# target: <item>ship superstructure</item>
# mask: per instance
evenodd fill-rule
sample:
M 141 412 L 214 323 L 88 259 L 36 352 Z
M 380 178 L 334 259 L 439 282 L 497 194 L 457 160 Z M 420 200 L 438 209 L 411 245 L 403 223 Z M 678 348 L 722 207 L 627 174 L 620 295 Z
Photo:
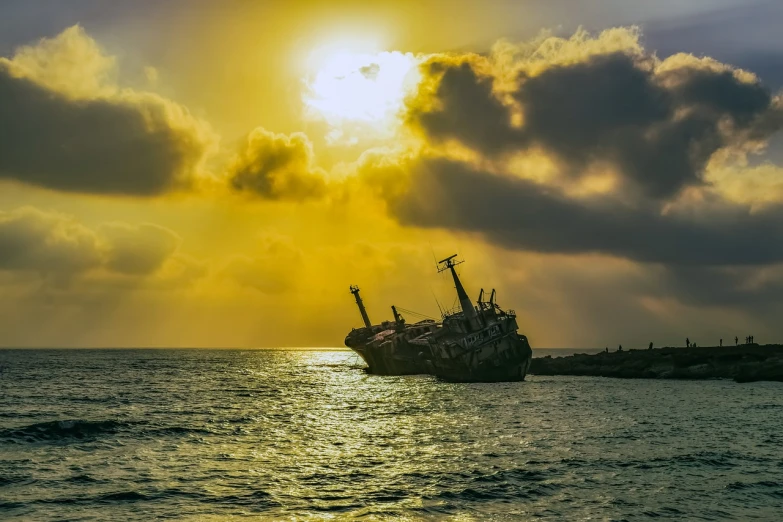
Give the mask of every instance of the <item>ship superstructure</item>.
M 482 288 L 475 306 L 470 300 L 454 268 L 461 263 L 454 255 L 439 262 L 439 272 L 450 271 L 456 287 L 459 309 L 443 314 L 441 322 L 425 320 L 412 324 L 407 323 L 392 305 L 394 320 L 374 325 L 370 322 L 357 286 L 351 288 L 364 323 L 364 327 L 352 330 L 345 339 L 345 344 L 361 356 L 368 366 L 369 373 L 386 375 L 429 374 L 453 381 L 488 382 L 524 380 L 533 353 L 526 338 L 519 334 L 515 314 L 512 310 L 504 311 L 495 302 L 496 293 L 493 289 L 487 301 Z

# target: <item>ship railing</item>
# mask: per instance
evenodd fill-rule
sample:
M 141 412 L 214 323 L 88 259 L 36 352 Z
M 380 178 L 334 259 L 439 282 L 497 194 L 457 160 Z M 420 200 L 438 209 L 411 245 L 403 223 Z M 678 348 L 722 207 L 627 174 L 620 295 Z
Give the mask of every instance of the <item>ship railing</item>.
M 497 307 L 492 311 L 499 317 L 506 317 L 515 318 L 516 316 L 515 310 L 511 309 L 507 310 L 504 310 L 499 307 Z
M 443 318 L 449 317 L 463 312 L 461 306 L 456 306 L 456 307 L 449 309 L 443 309 L 442 314 Z

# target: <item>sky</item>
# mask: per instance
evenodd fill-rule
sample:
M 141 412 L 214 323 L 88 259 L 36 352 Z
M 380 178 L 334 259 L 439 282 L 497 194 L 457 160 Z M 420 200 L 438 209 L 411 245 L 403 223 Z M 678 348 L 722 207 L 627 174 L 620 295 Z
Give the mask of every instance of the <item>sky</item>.
M 0 11 L 0 347 L 333 347 L 362 321 L 347 287 L 358 284 L 373 322 L 391 318 L 390 305 L 436 317 L 456 303 L 452 282 L 435 270 L 435 260 L 459 253 L 462 280 L 470 296 L 496 288 L 500 306 L 516 310 L 520 327 L 534 348 L 678 345 L 688 338 L 702 346 L 752 335 L 762 344 L 783 339 L 783 84 L 783 41 L 778 36 L 783 4 L 765 0 L 433 1 L 201 1 L 5 0 Z

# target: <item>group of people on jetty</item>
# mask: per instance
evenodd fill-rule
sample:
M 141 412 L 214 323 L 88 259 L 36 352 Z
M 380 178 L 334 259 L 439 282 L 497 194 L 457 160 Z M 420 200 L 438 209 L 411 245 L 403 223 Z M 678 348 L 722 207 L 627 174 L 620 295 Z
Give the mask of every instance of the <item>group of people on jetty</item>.
M 691 342 L 687 336 L 686 339 L 686 348 L 697 348 L 697 344 L 695 342 Z M 754 344 L 754 336 L 745 336 L 745 345 Z M 649 351 L 653 349 L 653 342 L 650 342 L 648 346 Z M 622 345 L 619 345 L 617 351 L 620 352 L 624 351 Z M 738 346 L 739 337 L 735 336 L 735 345 Z M 722 347 L 723 345 L 723 340 L 721 337 L 719 341 L 719 346 Z M 609 353 L 608 347 L 605 348 L 605 353 Z
M 686 348 L 696 348 L 697 346 L 695 342 L 691 342 L 689 338 L 686 337 Z M 746 345 L 754 343 L 754 336 L 745 336 L 745 343 Z M 738 346 L 739 337 L 735 336 L 735 346 Z M 723 340 L 721 337 L 719 340 L 719 346 L 722 347 L 723 345 Z M 651 342 L 649 348 L 652 349 L 652 344 Z
M 754 344 L 754 336 L 745 336 L 745 344 Z M 686 347 L 691 347 L 695 348 L 698 346 L 694 343 L 690 343 L 692 342 L 686 336 Z M 735 346 L 738 346 L 739 337 L 735 336 Z M 721 337 L 719 341 L 719 346 L 722 347 L 723 345 L 723 340 Z

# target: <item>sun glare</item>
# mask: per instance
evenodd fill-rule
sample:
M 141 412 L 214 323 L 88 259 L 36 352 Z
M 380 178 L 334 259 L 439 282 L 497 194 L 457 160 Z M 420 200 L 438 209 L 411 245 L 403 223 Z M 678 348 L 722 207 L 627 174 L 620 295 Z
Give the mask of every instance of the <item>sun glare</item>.
M 303 100 L 308 118 L 325 120 L 332 129 L 329 137 L 334 141 L 357 141 L 359 132 L 374 131 L 376 136 L 392 134 L 398 125 L 406 96 L 415 89 L 420 80 L 418 65 L 421 61 L 412 54 L 394 51 L 373 53 L 339 52 L 323 58 L 315 74 L 307 80 Z

